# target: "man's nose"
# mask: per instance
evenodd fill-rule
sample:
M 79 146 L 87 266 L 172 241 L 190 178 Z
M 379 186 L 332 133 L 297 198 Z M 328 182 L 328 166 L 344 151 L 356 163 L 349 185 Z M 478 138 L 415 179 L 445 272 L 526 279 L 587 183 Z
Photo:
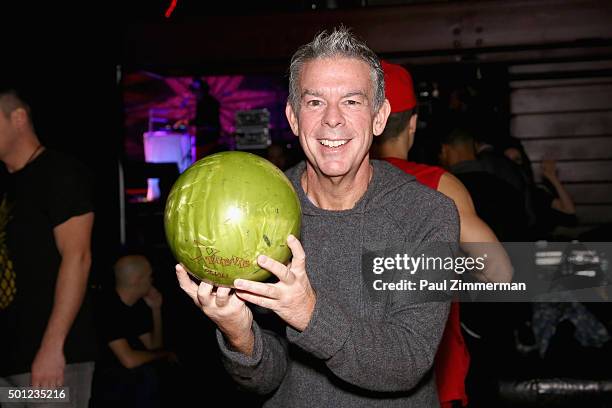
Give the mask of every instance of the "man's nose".
M 333 104 L 329 104 L 326 108 L 324 113 L 323 120 L 323 124 L 330 127 L 335 128 L 335 127 L 343 125 L 345 121 L 342 113 L 338 106 Z

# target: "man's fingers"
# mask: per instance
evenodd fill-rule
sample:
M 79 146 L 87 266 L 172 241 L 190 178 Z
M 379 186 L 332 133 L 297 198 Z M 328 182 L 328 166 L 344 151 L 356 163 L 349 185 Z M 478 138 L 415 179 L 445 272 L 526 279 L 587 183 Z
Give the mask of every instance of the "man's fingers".
M 194 300 L 200 306 L 205 306 L 209 304 L 213 287 L 212 285 L 202 281 L 197 289 L 197 294 Z
M 36 376 L 32 375 L 31 380 L 31 386 L 34 387 L 41 387 L 41 383 L 40 379 Z
M 271 299 L 264 297 L 248 292 L 240 290 L 236 290 L 236 296 L 245 301 L 271 310 L 272 303 Z
M 272 284 L 263 283 L 241 279 L 236 279 L 234 282 L 234 286 L 242 291 L 246 291 L 252 293 L 256 295 L 265 297 L 273 299 L 278 299 L 280 295 L 278 288 Z M 283 268 L 287 268 L 283 266 Z
M 175 268 L 176 270 L 177 278 L 180 286 L 195 302 L 197 299 L 198 285 L 191 280 L 183 266 L 181 264 L 177 264 Z
M 229 295 L 231 290 L 230 288 L 222 287 L 218 287 L 216 291 L 215 298 L 215 302 L 218 308 L 219 307 L 223 307 L 227 305 L 229 301 Z
M 260 255 L 257 259 L 258 264 L 263 268 L 269 271 L 277 277 L 281 281 L 287 283 L 292 283 L 296 277 L 290 272 L 288 267 L 277 261 L 264 255 Z
M 63 384 L 63 374 L 58 377 L 47 376 L 43 375 L 44 376 L 36 376 L 32 377 L 31 382 L 32 387 L 45 388 L 52 388 L 61 387 Z
M 292 252 L 293 256 L 291 262 L 291 271 L 296 274 L 304 274 L 306 269 L 305 260 L 305 253 L 303 248 L 299 240 L 293 235 L 289 235 L 287 239 L 287 243 Z

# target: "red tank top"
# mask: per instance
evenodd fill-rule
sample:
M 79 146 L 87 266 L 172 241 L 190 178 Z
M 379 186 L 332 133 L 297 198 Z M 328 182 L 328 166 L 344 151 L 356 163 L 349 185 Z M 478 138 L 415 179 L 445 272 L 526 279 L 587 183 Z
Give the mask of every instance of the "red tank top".
M 468 400 L 465 389 L 465 380 L 469 367 L 470 357 L 461 332 L 459 310 L 459 303 L 452 302 L 447 322 L 434 362 L 434 367 L 439 397 L 442 407 L 450 407 L 452 401 L 460 400 L 465 406 Z M 413 175 L 421 183 L 433 189 L 438 190 L 439 182 L 445 170 L 439 167 L 426 165 L 395 158 L 386 158 L 385 160 L 407 173 Z

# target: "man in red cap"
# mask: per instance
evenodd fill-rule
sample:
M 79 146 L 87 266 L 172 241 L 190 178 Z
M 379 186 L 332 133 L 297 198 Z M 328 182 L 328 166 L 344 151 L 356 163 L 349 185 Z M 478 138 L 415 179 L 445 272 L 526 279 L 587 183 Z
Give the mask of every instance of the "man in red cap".
M 374 157 L 382 158 L 395 166 L 416 177 L 418 181 L 446 195 L 454 201 L 460 216 L 460 239 L 462 249 L 471 256 L 480 256 L 483 247 L 474 243 L 490 243 L 486 247 L 488 253 L 494 250 L 493 262 L 489 262 L 482 276 L 477 277 L 483 280 L 501 282 L 509 282 L 512 276 L 511 267 L 507 256 L 492 230 L 477 215 L 471 198 L 468 191 L 458 179 L 441 168 L 407 161 L 408 153 L 413 143 L 417 125 L 416 98 L 410 73 L 401 66 L 382 61 L 385 81 L 385 94 L 391 106 L 391 112 L 384 131 L 380 136 L 374 139 L 372 150 Z M 440 401 L 442 408 L 450 407 L 457 402 L 464 406 L 467 402 L 465 380 L 468 371 L 470 357 L 461 332 L 459 314 L 459 305 L 453 302 L 447 324 L 434 363 Z

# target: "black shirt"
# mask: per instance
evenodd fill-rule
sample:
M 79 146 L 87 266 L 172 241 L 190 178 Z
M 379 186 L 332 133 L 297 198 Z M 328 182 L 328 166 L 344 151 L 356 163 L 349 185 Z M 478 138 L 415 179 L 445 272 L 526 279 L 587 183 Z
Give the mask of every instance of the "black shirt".
M 101 370 L 120 369 L 123 367 L 108 345 L 111 341 L 123 338 L 126 339 L 131 348 L 137 350 L 147 350 L 145 346 L 138 337 L 153 330 L 152 312 L 148 305 L 141 299 L 137 301 L 134 305 L 130 306 L 123 302 L 114 288 L 112 288 L 102 294 L 98 302 L 96 302 L 96 320 L 98 324 L 100 341 L 101 341 L 101 354 L 96 366 Z
M 61 261 L 61 256 L 57 248 L 53 232 L 54 228 L 71 218 L 93 211 L 91 175 L 84 166 L 67 155 L 51 150 L 46 150 L 19 171 L 9 174 L 3 167 L 2 187 L 8 210 L 8 220 L 5 231 L 6 255 L 15 270 L 16 296 L 8 308 L 0 311 L 0 344 L 3 348 L 0 363 L 0 375 L 5 375 L 29 372 L 33 360 L 38 350 L 53 307 L 55 287 Z M 88 296 L 87 295 L 66 339 L 64 351 L 67 364 L 95 360 L 95 339 Z
M 503 180 L 483 170 L 482 164 L 477 161 L 464 161 L 451 167 L 450 171 L 462 182 L 472 197 L 477 215 L 493 230 L 499 240 L 503 242 L 516 241 L 525 241 L 528 237 L 528 231 L 527 227 L 528 221 L 524 208 L 523 200 L 519 191 Z

